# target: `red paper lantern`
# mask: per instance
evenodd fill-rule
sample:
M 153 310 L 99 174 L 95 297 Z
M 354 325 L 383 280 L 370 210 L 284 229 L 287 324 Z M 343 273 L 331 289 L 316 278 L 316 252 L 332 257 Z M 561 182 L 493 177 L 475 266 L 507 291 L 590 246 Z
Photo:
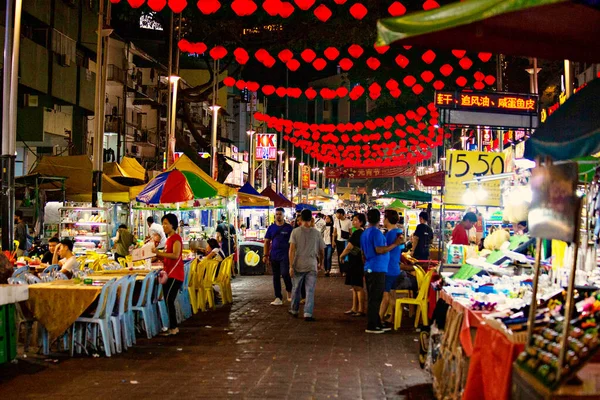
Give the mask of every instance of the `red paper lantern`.
M 485 84 L 483 82 L 479 81 L 473 84 L 473 88 L 477 90 L 483 90 L 485 88 Z
M 257 5 L 251 0 L 234 0 L 231 5 L 232 10 L 239 16 L 248 16 L 254 13 L 257 9 Z
M 311 63 L 315 58 L 316 57 L 316 53 L 311 49 L 305 49 L 301 54 L 302 59 L 307 63 Z
M 451 51 L 454 56 L 460 59 L 464 57 L 466 53 L 466 51 L 464 50 L 456 50 L 456 49 Z
M 263 4 L 262 2 L 262 7 L 268 15 L 273 16 L 271 17 L 278 15 L 280 10 L 281 2 L 280 0 L 264 0 Z
M 392 133 L 389 131 L 385 131 L 383 137 L 384 135 L 384 139 L 389 140 L 392 138 Z
M 261 48 L 255 52 L 255 57 L 258 61 L 262 63 L 266 58 L 270 56 L 270 55 L 267 50 Z
M 363 87 L 359 85 L 356 86 L 351 89 L 351 90 L 349 95 L 352 100 L 356 100 L 361 97 L 364 93 L 364 91 L 365 91 Z
M 247 89 L 252 92 L 255 92 L 259 90 L 260 86 L 258 83 L 254 82 L 247 82 L 246 85 Z
M 397 89 L 399 85 L 397 81 L 393 79 L 389 79 L 386 83 L 386 87 L 388 90 L 392 90 Z
M 335 3 L 339 5 L 341 5 L 345 4 L 347 0 L 334 0 Z
M 403 15 L 406 13 L 406 9 L 404 5 L 400 2 L 399 1 L 395 1 L 388 7 L 388 11 L 390 15 L 394 17 Z
M 202 54 L 206 52 L 207 48 L 207 47 L 204 43 L 200 42 L 191 45 L 191 52 L 195 53 L 196 54 Z
M 467 83 L 467 79 L 465 77 L 461 76 L 456 79 L 456 84 L 461 87 L 464 87 Z
M 448 64 L 444 64 L 441 68 L 440 66 L 440 71 L 442 75 L 447 77 L 447 76 L 451 75 L 453 71 L 453 67 L 452 66 Z
M 422 93 L 424 88 L 420 84 L 416 84 L 412 87 L 412 91 L 417 95 L 421 94 Z
M 433 9 L 438 8 L 441 6 L 434 0 L 426 0 L 423 5 L 423 9 L 427 11 Z
M 367 15 L 368 11 L 366 7 L 362 4 L 360 3 L 356 3 L 350 7 L 349 11 L 352 16 L 357 20 L 361 20 Z
M 138 8 L 142 6 L 144 4 L 145 0 L 128 0 L 129 5 L 133 8 Z
M 287 89 L 283 87 L 279 87 L 276 89 L 276 93 L 279 97 L 283 97 L 286 96 L 287 92 Z
M 416 83 L 416 79 L 411 75 L 408 75 L 404 77 L 403 82 L 406 86 L 411 87 Z
M 434 74 L 430 71 L 426 70 L 421 73 L 421 77 L 424 82 L 428 83 L 432 81 L 434 77 Z
M 492 53 L 483 52 L 479 52 L 481 53 L 478 53 L 478 58 L 483 62 L 487 62 L 491 59 L 492 55 Z
M 346 97 L 348 94 L 348 89 L 345 87 L 338 87 L 340 88 L 336 89 L 336 95 L 340 98 Z
M 347 71 L 352 68 L 353 64 L 353 63 L 350 59 L 346 58 L 344 58 L 340 60 L 339 65 L 342 70 Z
M 297 70 L 300 66 L 300 62 L 298 60 L 294 59 L 290 59 L 286 64 L 289 70 L 293 71 L 293 72 Z
M 316 0 L 293 0 L 300 9 L 305 11 L 309 9 L 314 5 L 315 1 Z
M 238 80 L 235 85 L 238 90 L 242 90 L 246 88 L 246 82 L 243 80 Z
M 426 64 L 430 64 L 435 60 L 436 56 L 435 52 L 431 51 L 433 50 L 428 50 L 422 55 L 422 59 Z
M 332 12 L 331 11 L 328 7 L 323 4 L 321 4 L 314 10 L 314 14 L 320 21 L 325 22 L 332 16 Z
M 168 4 L 169 8 L 174 12 L 172 13 L 181 13 L 185 8 L 187 5 L 187 0 L 168 0 Z
M 291 59 L 293 58 L 293 53 L 288 49 L 284 49 L 278 53 L 278 58 L 282 61 L 280 62 L 286 63 Z
M 159 12 L 166 6 L 167 2 L 166 0 L 148 0 L 147 4 L 153 11 L 158 12 Z
M 374 47 L 375 51 L 379 54 L 384 54 L 389 50 L 390 46 L 379 46 L 375 44 Z
M 401 94 L 402 93 L 401 90 L 396 88 L 397 89 L 394 89 L 390 90 L 390 95 L 394 98 L 398 98 Z
M 494 76 L 490 75 L 489 75 L 484 78 L 485 85 L 486 84 L 490 86 L 491 86 L 495 83 L 496 79 Z
M 340 54 L 336 47 L 328 47 L 324 52 L 325 57 L 331 61 L 335 60 L 339 55 Z
M 242 48 L 236 48 L 233 53 L 236 60 L 239 64 L 243 65 L 247 63 L 249 59 L 249 56 L 246 50 Z
M 219 1 L 217 0 L 198 0 L 197 5 L 198 9 L 204 14 L 207 15 L 212 14 L 216 12 L 220 9 L 221 5 Z
M 474 77 L 476 81 L 483 81 L 485 77 L 485 75 L 480 71 L 478 71 L 474 73 Z
M 469 69 L 473 64 L 473 63 L 468 57 L 464 57 L 459 61 L 459 65 L 465 70 Z
M 226 77 L 225 79 L 224 77 L 223 83 L 228 87 L 232 87 L 236 84 L 236 80 L 232 77 Z
M 442 90 L 443 89 L 445 85 L 444 82 L 440 81 L 441 80 L 436 80 L 433 84 L 434 89 L 438 90 Z
M 402 68 L 406 68 L 407 65 L 408 67 L 409 62 L 408 58 L 401 54 L 399 54 L 395 59 L 396 64 Z
M 317 95 L 317 93 L 313 88 L 309 88 L 304 91 L 305 95 L 309 100 L 313 100 Z
M 209 54 L 213 59 L 218 60 L 224 58 L 227 54 L 227 50 L 222 46 L 215 46 L 210 50 Z
M 190 52 L 191 48 L 191 44 L 188 40 L 184 39 L 181 39 L 178 43 L 178 47 L 181 52 Z
M 120 3 L 120 0 L 111 0 L 109 1 L 113 4 L 117 4 Z
M 319 71 L 323 70 L 327 65 L 327 63 L 324 59 L 320 58 L 318 58 L 314 60 L 312 64 L 315 69 Z
M 369 87 L 369 92 L 381 92 L 381 87 L 378 83 L 374 82 L 376 83 L 372 83 Z
M 377 59 L 373 57 L 369 57 L 366 62 L 367 66 L 373 70 L 377 70 L 378 69 L 380 65 L 380 61 Z
M 295 10 L 294 6 L 291 3 L 287 2 L 281 2 L 280 5 L 279 11 L 279 15 L 283 18 L 287 18 L 291 16 L 291 15 Z
M 348 52 L 352 57 L 356 58 L 360 57 L 363 53 L 364 52 L 363 48 L 359 45 L 355 44 L 353 44 L 348 48 Z
M 411 119 L 409 120 L 414 120 L 416 116 L 416 113 L 412 110 L 410 110 L 406 112 L 406 118 Z M 407 127 L 407 131 L 410 131 L 408 130 L 413 128 L 411 127 Z
M 416 111 L 417 115 L 421 116 L 422 117 L 426 115 L 427 114 L 427 110 L 425 107 L 421 106 L 419 107 L 418 107 Z M 424 124 L 423 127 L 420 127 L 421 130 L 425 129 Z M 421 125 L 420 123 L 419 125 Z
M 276 92 L 275 91 L 276 89 L 271 85 L 264 85 L 262 88 L 263 95 L 264 94 L 268 96 L 269 96 Z

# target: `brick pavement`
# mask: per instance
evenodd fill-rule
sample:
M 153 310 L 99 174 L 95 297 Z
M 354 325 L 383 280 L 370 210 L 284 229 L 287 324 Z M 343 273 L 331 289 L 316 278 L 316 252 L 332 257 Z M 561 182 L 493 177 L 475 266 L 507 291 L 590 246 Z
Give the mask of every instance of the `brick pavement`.
M 14 364 L 0 367 L 0 399 L 74 398 L 103 399 L 170 398 L 257 399 L 433 399 L 429 377 L 419 366 L 417 336 L 412 329 L 381 335 L 364 334 L 366 319 L 343 316 L 350 303 L 351 293 L 339 277 L 319 277 L 316 294 L 315 322 L 311 323 L 287 315 L 287 306 L 278 307 L 268 305 L 273 298 L 271 276 L 239 277 L 233 283 L 234 305 L 220 307 L 215 311 L 197 314 L 180 326 L 180 335 L 173 337 L 148 339 L 140 338 L 135 346 L 124 353 L 108 358 L 78 357 L 73 359 L 58 354 L 46 359 L 32 355 Z

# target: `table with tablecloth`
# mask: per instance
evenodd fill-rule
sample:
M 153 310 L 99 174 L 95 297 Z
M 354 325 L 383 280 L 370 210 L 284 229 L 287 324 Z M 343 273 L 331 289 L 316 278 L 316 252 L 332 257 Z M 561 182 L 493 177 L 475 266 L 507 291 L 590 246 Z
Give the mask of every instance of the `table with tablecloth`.
M 41 323 L 48 332 L 49 338 L 51 342 L 66 331 L 96 299 L 100 294 L 102 290 L 102 286 L 85 285 L 71 280 L 58 280 L 50 282 L 29 285 L 29 298 L 26 303 L 34 318 Z

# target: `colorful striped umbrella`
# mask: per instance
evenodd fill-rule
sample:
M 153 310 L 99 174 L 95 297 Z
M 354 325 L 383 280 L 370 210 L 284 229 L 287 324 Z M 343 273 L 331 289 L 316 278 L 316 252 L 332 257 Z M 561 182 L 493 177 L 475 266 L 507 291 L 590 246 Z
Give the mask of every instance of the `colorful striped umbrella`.
M 213 197 L 217 195 L 217 190 L 207 183 L 199 176 L 189 171 L 181 171 L 176 169 L 161 173 L 149 182 L 136 198 L 137 201 L 148 204 L 166 204 L 183 202 L 198 199 Z

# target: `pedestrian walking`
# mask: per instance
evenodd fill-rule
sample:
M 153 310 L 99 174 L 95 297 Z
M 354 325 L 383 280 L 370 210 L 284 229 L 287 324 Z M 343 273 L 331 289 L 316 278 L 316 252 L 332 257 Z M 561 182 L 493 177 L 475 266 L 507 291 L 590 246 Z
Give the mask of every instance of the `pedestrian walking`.
M 313 314 L 314 308 L 314 295 L 317 277 L 317 271 L 323 269 L 323 264 L 325 243 L 319 231 L 311 227 L 312 221 L 312 215 L 310 210 L 304 209 L 301 214 L 302 226 L 292 231 L 290 239 L 290 248 L 289 253 L 290 267 L 289 271 L 293 281 L 292 298 L 291 307 L 289 312 L 297 318 L 299 311 L 302 284 L 305 284 L 306 292 L 306 302 L 304 308 L 304 317 L 305 321 L 315 321 Z
M 351 222 L 346 216 L 345 210 L 340 208 L 336 212 L 336 218 L 334 224 L 334 235 L 336 242 L 336 249 L 338 257 L 338 261 L 340 268 L 340 272 L 344 277 L 346 273 L 346 267 L 342 263 L 340 257 L 346 246 L 350 237 L 350 233 L 352 226 Z
M 347 272 L 345 280 L 345 284 L 351 286 L 353 295 L 352 308 L 344 313 L 353 316 L 364 316 L 365 312 L 364 308 L 365 304 L 364 283 L 364 263 L 363 256 L 360 245 L 361 238 L 366 224 L 366 216 L 362 213 L 358 213 L 353 216 L 352 220 L 352 224 L 355 229 L 350 238 L 348 244 L 342 253 L 340 258 L 343 263 L 348 265 L 346 269 Z M 348 257 L 347 262 L 344 258 Z
M 383 328 L 391 327 L 384 319 L 390 304 L 394 307 L 395 301 L 395 291 L 401 283 L 408 283 L 401 274 L 400 265 L 401 252 L 404 247 L 404 243 L 392 249 L 389 253 L 389 261 L 388 268 L 385 279 L 385 288 L 380 308 L 380 317 Z M 384 214 L 384 226 L 387 231 L 385 235 L 387 245 L 392 245 L 400 236 L 404 238 L 402 230 L 398 229 L 397 225 L 399 221 L 399 216 L 396 210 L 386 210 Z
M 281 278 L 283 278 L 287 295 L 288 302 L 291 301 L 292 283 L 289 273 L 289 259 L 290 237 L 293 229 L 291 225 L 285 222 L 283 208 L 277 208 L 275 214 L 275 221 L 267 230 L 264 240 L 264 256 L 263 261 L 266 265 L 270 265 L 272 270 L 275 299 L 271 304 L 277 306 L 283 304 L 283 298 L 281 284 Z
M 385 277 L 388 269 L 389 261 L 389 252 L 403 242 L 403 237 L 399 236 L 393 244 L 388 246 L 383 233 L 378 229 L 381 213 L 376 209 L 370 209 L 367 214 L 367 219 L 369 223 L 369 227 L 365 230 L 361 237 L 360 243 L 365 259 L 364 267 L 366 284 L 367 288 L 368 302 L 367 314 L 368 318 L 366 333 L 373 333 L 378 334 L 392 329 L 388 327 L 383 327 L 380 317 L 379 312 L 385 288 Z
M 329 277 L 331 272 L 332 262 L 333 247 L 332 246 L 334 242 L 333 231 L 333 218 L 329 215 L 325 215 L 325 225 L 322 232 L 323 238 L 325 245 L 325 258 L 324 262 L 325 276 Z
M 412 256 L 418 260 L 429 260 L 430 254 L 430 248 L 431 242 L 433 238 L 433 231 L 428 224 L 429 216 L 427 212 L 424 211 L 419 214 L 420 223 L 417 227 L 412 237 Z

